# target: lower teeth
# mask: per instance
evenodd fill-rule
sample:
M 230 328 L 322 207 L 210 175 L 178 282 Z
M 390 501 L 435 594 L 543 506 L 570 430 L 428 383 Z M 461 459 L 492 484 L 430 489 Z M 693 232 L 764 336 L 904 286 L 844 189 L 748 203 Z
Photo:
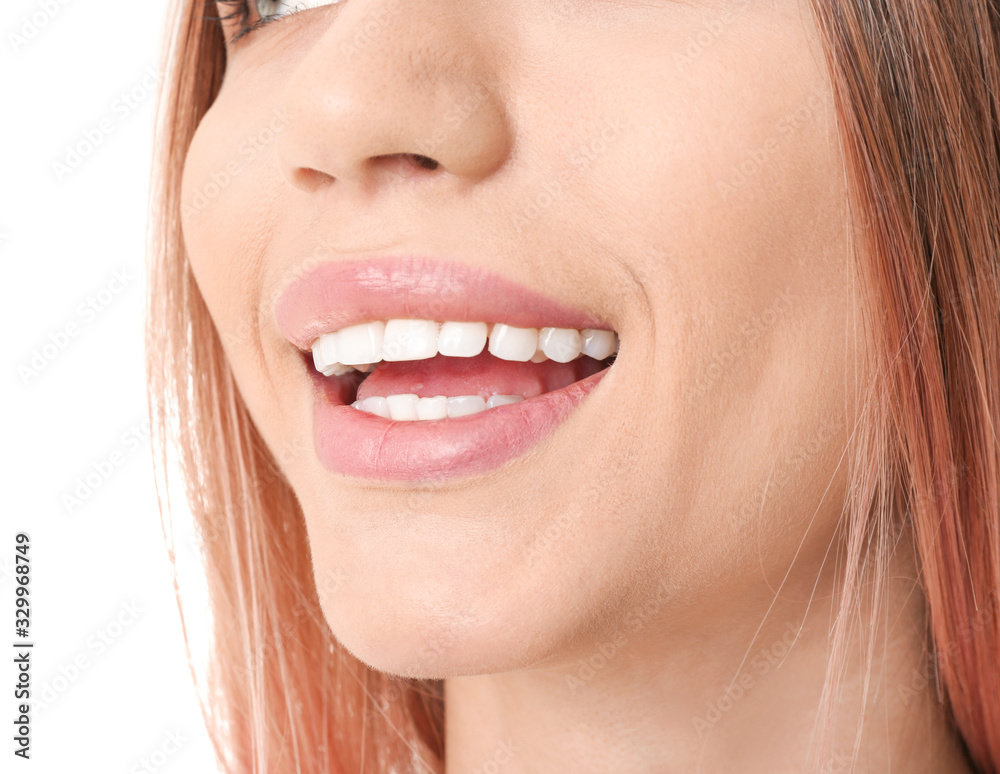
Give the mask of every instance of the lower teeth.
M 525 397 L 518 395 L 492 395 L 487 401 L 479 396 L 458 396 L 454 397 L 438 396 L 421 398 L 414 394 L 399 394 L 386 397 L 374 396 L 355 401 L 351 404 L 353 408 L 396 421 L 434 420 L 464 416 L 477 413 L 494 407 L 521 402 Z

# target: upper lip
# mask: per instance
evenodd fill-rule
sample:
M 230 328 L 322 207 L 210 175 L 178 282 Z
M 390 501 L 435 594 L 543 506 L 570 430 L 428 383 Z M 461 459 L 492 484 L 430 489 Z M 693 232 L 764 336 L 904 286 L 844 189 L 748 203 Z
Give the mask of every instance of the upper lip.
M 456 262 L 415 256 L 389 256 L 362 260 L 328 262 L 313 268 L 294 280 L 280 295 L 275 306 L 276 320 L 285 337 L 301 350 L 307 351 L 318 336 L 363 322 L 393 319 L 423 319 L 445 321 L 501 323 L 520 327 L 610 328 L 602 321 L 489 270 Z

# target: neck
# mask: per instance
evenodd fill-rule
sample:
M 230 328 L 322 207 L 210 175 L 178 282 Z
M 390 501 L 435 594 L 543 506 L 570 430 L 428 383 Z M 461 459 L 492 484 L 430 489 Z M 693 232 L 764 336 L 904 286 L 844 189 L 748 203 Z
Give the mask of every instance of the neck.
M 973 774 L 935 696 L 932 666 L 925 657 L 923 598 L 916 583 L 912 554 L 900 550 L 892 559 L 879 628 L 873 632 L 863 612 L 855 621 L 861 636 L 846 644 L 842 686 L 835 705 L 828 745 L 817 744 L 830 643 L 829 624 L 837 613 L 832 577 L 785 582 L 779 595 L 744 595 L 721 616 L 717 610 L 700 620 L 686 611 L 673 620 L 621 630 L 588 642 L 557 661 L 505 673 L 445 679 L 447 774 L 501 771 L 505 774 L 540 774 L 556 771 L 599 772 L 721 772 L 793 774 Z M 865 680 L 867 644 L 874 642 L 869 680 Z

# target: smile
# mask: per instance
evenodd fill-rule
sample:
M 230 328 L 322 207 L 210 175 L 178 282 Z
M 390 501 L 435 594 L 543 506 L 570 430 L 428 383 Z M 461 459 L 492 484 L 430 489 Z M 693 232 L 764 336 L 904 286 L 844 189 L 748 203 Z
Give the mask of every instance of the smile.
M 408 258 L 323 265 L 293 282 L 279 300 L 275 315 L 288 340 L 301 350 L 312 385 L 314 406 L 314 441 L 319 460 L 329 470 L 352 476 L 391 480 L 436 480 L 484 472 L 520 455 L 558 427 L 604 376 L 618 354 L 618 336 L 597 319 L 485 270 L 425 259 Z
M 393 319 L 359 324 L 318 337 L 311 347 L 315 369 L 326 377 L 362 374 L 352 407 L 395 421 L 435 420 L 465 416 L 502 405 L 509 405 L 565 386 L 612 364 L 618 348 L 617 337 L 608 330 L 543 327 L 539 329 L 474 322 Z M 396 367 L 396 363 L 417 363 L 421 365 Z M 560 367 L 582 358 L 582 362 L 569 367 Z M 516 365 L 512 364 L 540 364 L 552 361 L 548 366 Z

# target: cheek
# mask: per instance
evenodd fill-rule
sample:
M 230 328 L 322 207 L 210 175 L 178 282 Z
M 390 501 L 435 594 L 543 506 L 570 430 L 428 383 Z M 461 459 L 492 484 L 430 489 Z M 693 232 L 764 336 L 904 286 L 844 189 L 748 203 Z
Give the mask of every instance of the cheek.
M 559 73 L 567 80 L 563 92 L 579 99 L 566 112 L 604 118 L 571 142 L 552 129 L 551 153 L 570 153 L 571 181 L 567 194 L 551 208 L 566 222 L 586 225 L 573 236 L 575 244 L 594 237 L 604 240 L 596 254 L 616 257 L 647 293 L 655 330 L 637 330 L 657 359 L 651 369 L 663 374 L 702 373 L 748 329 L 745 352 L 763 336 L 754 321 L 767 315 L 766 330 L 775 331 L 775 310 L 782 325 L 798 315 L 810 319 L 825 313 L 845 290 L 845 189 L 831 94 L 816 34 L 804 35 L 798 8 L 780 11 L 740 11 L 721 36 L 678 58 L 685 41 L 699 40 L 702 21 L 678 19 L 677 30 L 639 31 L 627 47 L 617 42 L 601 55 L 575 61 Z M 803 300 L 790 314 L 782 292 Z M 674 55 L 663 53 L 672 34 Z M 761 96 L 760 83 L 776 84 Z M 659 391 L 668 383 L 648 386 Z
M 184 164 L 181 195 L 182 228 L 189 263 L 200 292 L 211 315 L 238 388 L 255 423 L 279 464 L 307 456 L 312 442 L 305 434 L 290 433 L 287 418 L 277 408 L 288 403 L 280 400 L 275 386 L 300 378 L 301 360 L 291 352 L 270 316 L 267 275 L 264 256 L 284 216 L 278 206 L 281 178 L 275 160 L 276 141 L 286 126 L 270 106 L 255 105 L 245 96 L 225 87 L 195 132 Z M 305 409 L 296 405 L 300 416 Z
M 621 256 L 648 294 L 652 324 L 636 330 L 629 343 L 647 352 L 644 387 L 622 396 L 622 411 L 640 417 L 649 460 L 669 460 L 664 468 L 675 471 L 663 501 L 680 502 L 698 518 L 668 520 L 676 542 L 701 546 L 708 573 L 721 551 L 751 553 L 756 546 L 747 536 L 764 536 L 778 565 L 794 553 L 805 528 L 793 519 L 815 511 L 836 468 L 854 409 L 844 399 L 854 356 L 852 308 L 843 163 L 830 88 L 815 39 L 791 33 L 774 46 L 750 49 L 720 40 L 683 71 L 668 66 L 644 79 L 607 81 L 601 90 L 617 96 L 615 115 L 624 116 L 625 133 L 596 159 L 576 209 L 600 214 L 613 238 L 606 243 L 607 254 Z M 828 524 L 817 524 L 809 538 L 825 548 Z M 743 26 L 743 34 L 775 38 L 775 32 Z M 837 480 L 826 501 L 835 502 L 844 482 Z M 776 83 L 763 100 L 757 83 Z M 819 518 L 832 524 L 838 513 L 833 507 Z M 651 49 L 634 55 L 654 61 Z M 595 68 L 592 83 L 608 77 Z M 763 491 L 768 492 L 767 510 L 761 511 Z M 649 405 L 668 407 L 659 413 L 646 410 Z M 638 62 L 622 66 L 641 73 Z M 718 482 L 707 493 L 704 481 Z
M 273 140 L 277 133 L 264 124 L 256 130 L 248 132 L 245 127 L 255 125 L 252 117 L 233 107 L 224 90 L 198 126 L 185 160 L 181 194 L 181 214 L 185 246 L 193 274 L 218 330 L 228 357 L 238 377 L 260 359 L 249 355 L 260 355 L 259 308 L 264 269 L 261 257 L 278 214 L 273 204 L 276 187 L 274 181 Z

